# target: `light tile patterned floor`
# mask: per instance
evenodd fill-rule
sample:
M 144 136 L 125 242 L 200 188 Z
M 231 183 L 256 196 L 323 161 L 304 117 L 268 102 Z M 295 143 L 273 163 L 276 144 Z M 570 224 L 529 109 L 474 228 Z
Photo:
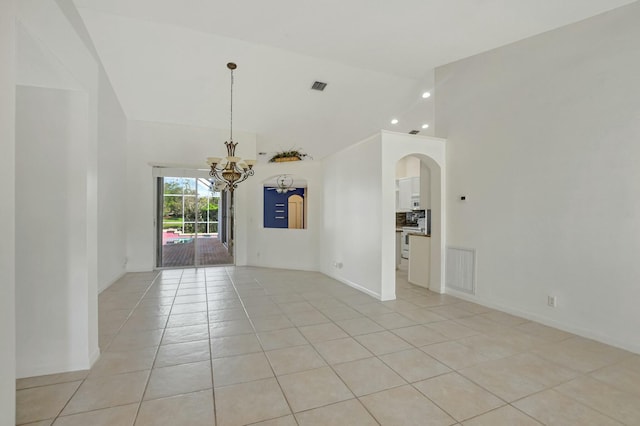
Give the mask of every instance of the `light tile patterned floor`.
M 103 354 L 92 370 L 17 380 L 18 424 L 115 426 L 124 425 L 401 425 L 640 425 L 640 356 L 446 295 L 435 294 L 406 282 L 406 275 L 399 272 L 396 301 L 382 303 L 319 273 L 242 267 L 221 267 L 129 274 L 100 295 L 100 343 Z

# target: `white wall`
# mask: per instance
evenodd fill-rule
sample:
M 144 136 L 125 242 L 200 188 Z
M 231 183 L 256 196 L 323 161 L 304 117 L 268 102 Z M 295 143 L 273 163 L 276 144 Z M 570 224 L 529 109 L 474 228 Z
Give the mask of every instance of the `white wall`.
M 256 174 L 241 185 L 250 184 L 246 208 L 247 214 L 246 222 L 247 232 L 246 257 L 248 265 L 303 270 L 311 270 L 316 271 L 320 269 L 320 260 L 319 251 L 324 207 L 323 198 L 322 163 L 313 161 L 301 161 L 284 163 L 260 163 L 256 165 Z M 263 182 L 268 179 L 281 174 L 287 174 L 294 175 L 296 179 L 304 179 L 307 183 L 306 205 L 307 209 L 307 229 L 286 229 L 264 228 L 263 221 L 264 198 L 263 193 Z
M 12 201 L 15 195 L 15 39 L 15 6 L 13 0 L 0 2 L 0 63 L 4 64 L 0 68 L 0 137 L 2 152 L 0 159 L 0 169 L 2 173 L 3 190 L 5 199 L 11 202 L 0 203 L 0 220 L 3 225 L 3 243 L 0 249 L 0 269 L 2 273 L 0 288 L 0 343 L 3 347 L 0 351 L 0 425 L 15 425 L 15 364 L 15 253 L 14 249 L 15 237 L 15 205 Z
M 155 267 L 155 250 L 154 205 L 155 183 L 152 174 L 152 165 L 164 165 L 197 169 L 207 169 L 206 157 L 225 157 L 227 152 L 223 142 L 228 141 L 228 130 L 220 130 L 207 128 L 140 121 L 128 121 L 127 165 L 126 182 L 127 187 L 126 200 L 128 271 L 148 271 Z M 234 139 L 238 143 L 236 155 L 246 159 L 256 158 L 256 141 L 255 134 L 234 131 Z M 248 185 L 258 185 L 257 182 L 245 181 L 236 191 L 236 224 L 246 223 L 245 206 L 247 202 L 246 193 Z M 246 244 L 246 226 L 237 226 L 238 231 L 235 236 L 235 244 L 242 249 Z M 236 264 L 246 264 L 246 258 L 241 251 L 236 258 Z
M 17 251 L 29 254 L 18 257 L 16 282 L 18 377 L 88 368 L 98 357 L 97 303 L 98 283 L 103 289 L 124 271 L 124 230 L 124 202 L 116 189 L 124 187 L 125 131 L 124 115 L 97 58 L 91 42 L 72 3 L 67 0 L 24 0 L 18 4 L 17 83 L 20 87 L 18 99 L 21 108 L 17 116 L 20 143 L 16 161 L 16 184 L 18 220 L 16 226 L 20 238 L 16 245 Z M 37 171 L 52 171 L 45 180 Z M 37 198 L 50 199 L 48 205 Z
M 17 86 L 16 98 L 16 209 L 19 213 L 16 218 L 16 292 L 17 376 L 22 377 L 65 371 L 87 369 L 94 353 L 90 353 L 88 312 L 89 308 L 87 226 L 86 204 L 87 200 L 87 166 L 88 98 L 85 92 Z M 47 170 L 46 180 L 38 171 Z
M 381 298 L 381 268 L 382 256 L 380 248 L 382 243 L 381 224 L 383 219 L 381 210 L 382 196 L 380 189 L 382 178 L 381 135 L 377 134 L 324 159 L 324 213 L 321 249 L 321 261 L 320 270 L 327 275 L 363 291 L 377 298 Z M 390 204 L 395 211 L 395 191 Z M 394 215 L 388 223 L 395 223 Z
M 476 301 L 625 348 L 640 352 L 640 285 L 640 214 L 640 143 L 640 2 L 629 6 L 437 69 L 436 76 L 437 134 L 448 138 L 447 166 L 448 192 L 448 244 L 477 249 L 477 290 Z M 547 294 L 558 297 L 558 308 L 547 307 Z M 459 201 L 459 195 L 467 195 L 467 202 Z
M 102 291 L 125 273 L 126 259 L 127 224 L 126 199 L 127 182 L 126 178 L 127 124 L 126 118 L 104 72 L 100 72 L 99 82 L 100 92 L 98 108 L 98 189 L 98 232 L 97 236 L 98 246 L 98 290 Z
M 397 179 L 409 177 L 419 177 L 421 173 L 420 164 L 420 159 L 416 157 L 412 156 L 406 156 L 398 161 L 396 167 L 396 177 Z

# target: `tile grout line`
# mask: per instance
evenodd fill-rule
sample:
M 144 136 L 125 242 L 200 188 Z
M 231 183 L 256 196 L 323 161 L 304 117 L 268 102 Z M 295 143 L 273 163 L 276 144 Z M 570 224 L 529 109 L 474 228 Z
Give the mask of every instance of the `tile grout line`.
M 213 351 L 213 343 L 211 337 L 211 323 L 209 315 L 209 287 L 208 276 L 205 270 L 205 291 L 207 312 L 207 333 L 209 338 L 208 341 L 209 353 L 210 357 L 209 362 L 210 367 L 212 398 L 213 406 L 214 424 L 217 424 L 217 405 L 215 399 L 215 388 L 214 369 L 213 360 L 214 362 Z M 225 274 L 230 278 L 228 271 L 226 267 L 224 267 Z
M 267 352 L 264 347 L 261 340 L 258 335 L 253 319 L 249 315 L 246 309 L 246 307 L 241 295 L 236 286 L 235 282 L 232 279 L 232 284 L 236 292 L 245 312 L 250 323 L 254 331 L 256 338 L 262 349 L 262 354 L 266 359 L 274 378 L 287 405 L 296 425 L 299 425 L 299 423 L 292 408 L 291 404 L 284 391 L 273 368 L 273 366 L 266 353 Z M 256 279 L 256 283 L 262 288 L 264 289 L 258 280 Z M 262 420 L 253 423 L 258 423 L 264 420 Z M 272 420 L 270 419 L 264 419 L 267 420 Z
M 177 294 L 178 290 L 179 290 L 182 283 L 182 277 L 184 269 L 180 275 L 180 280 L 172 301 L 171 307 L 163 328 L 159 343 L 154 356 L 146 381 L 142 394 L 141 394 L 133 421 L 132 426 L 137 422 L 140 411 L 151 377 L 157 358 L 160 349 L 162 345 L 162 341 L 164 337 L 169 319 L 171 315 Z M 143 297 L 144 297 L 154 283 L 153 281 L 151 285 Z M 161 276 L 161 273 L 158 273 L 157 277 Z
M 293 324 L 295 328 L 306 341 L 308 346 L 312 348 L 317 355 L 326 363 L 326 366 L 319 367 L 315 369 L 308 370 L 304 370 L 300 372 L 294 372 L 289 374 L 295 374 L 307 371 L 317 370 L 328 366 L 335 375 L 351 393 L 353 397 L 346 400 L 339 401 L 300 411 L 298 413 L 306 412 L 317 409 L 326 407 L 335 404 L 351 400 L 357 400 L 360 405 L 369 413 L 376 423 L 380 424 L 373 414 L 369 412 L 368 408 L 360 401 L 358 396 L 355 393 L 340 376 L 333 367 L 317 350 L 314 345 L 299 329 L 297 325 Z M 276 374 L 271 363 L 265 353 L 270 365 L 275 378 L 288 405 L 297 425 L 299 423 L 295 414 L 297 414 L 292 408 Z M 344 332 L 346 333 L 346 331 L 339 327 L 332 319 L 330 323 L 334 325 Z M 288 318 L 288 316 L 283 311 L 283 315 Z M 317 325 L 327 324 L 326 323 L 314 324 Z M 329 340 L 338 340 L 338 338 Z
M 145 291 L 140 297 L 138 301 L 131 310 L 131 311 L 127 316 L 125 320 L 119 328 L 114 337 L 118 335 L 120 331 L 124 326 L 131 316 L 133 312 L 138 306 L 144 297 L 152 286 L 155 280 L 160 274 L 156 274 L 147 287 Z M 57 414 L 52 420 L 52 425 L 56 422 L 64 410 L 88 378 L 91 371 L 91 367 L 87 372 L 87 376 L 82 379 L 81 382 L 76 389 L 63 406 Z M 109 348 L 113 340 L 113 337 L 110 342 L 106 345 L 105 350 Z M 100 409 L 86 411 L 89 412 L 96 411 Z M 81 414 L 81 413 L 73 413 L 68 415 Z M 99 303 L 98 308 L 99 310 Z
M 543 337 L 528 332 L 519 328 L 523 323 L 513 324 L 503 323 L 494 318 L 487 317 L 492 312 L 473 313 L 468 317 L 462 319 L 483 318 L 490 322 L 503 327 L 505 330 L 524 333 L 523 337 L 520 341 L 514 333 L 514 338 L 513 347 L 517 351 L 509 355 L 491 359 L 458 369 L 453 368 L 445 363 L 425 352 L 422 348 L 443 342 L 436 342 L 431 344 L 420 346 L 414 345 L 393 331 L 413 326 L 410 325 L 393 329 L 388 328 L 383 326 L 384 330 L 409 344 L 409 348 L 395 350 L 388 353 L 396 353 L 408 350 L 416 349 L 422 352 L 427 356 L 434 359 L 438 362 L 444 365 L 451 370 L 450 373 L 454 373 L 459 375 L 489 394 L 495 396 L 500 401 L 505 404 L 495 408 L 476 415 L 463 421 L 467 421 L 507 406 L 528 417 L 538 421 L 534 416 L 528 414 L 514 405 L 520 401 L 530 397 L 544 392 L 550 390 L 554 390 L 563 385 L 579 378 L 588 378 L 608 385 L 618 389 L 618 387 L 601 381 L 590 375 L 597 371 L 606 368 L 611 365 L 617 365 L 623 363 L 623 358 L 604 366 L 598 368 L 592 371 L 583 372 L 574 370 L 570 367 L 566 367 L 562 364 L 558 364 L 555 360 L 548 360 L 532 352 L 536 345 L 525 339 L 524 335 L 539 338 L 542 344 L 555 344 L 559 343 L 554 340 L 550 340 Z M 568 379 L 563 380 L 559 383 L 548 386 L 543 383 L 538 381 L 535 376 L 532 381 L 537 384 L 543 386 L 543 388 L 535 392 L 525 395 L 510 402 L 504 400 L 480 384 L 460 372 L 468 368 L 472 368 L 483 363 L 496 362 L 524 355 L 534 356 L 539 362 L 549 363 L 565 370 L 573 371 L 576 375 Z M 195 277 L 196 281 L 187 283 L 183 282 L 185 269 L 183 271 L 177 287 L 175 291 L 167 319 L 164 324 L 160 338 L 160 342 L 156 349 L 152 364 L 145 385 L 141 398 L 137 405 L 136 415 L 133 422 L 137 421 L 141 406 L 144 401 L 144 397 L 150 382 L 151 375 L 155 367 L 160 348 L 166 332 L 171 315 L 175 306 L 176 300 L 181 290 L 183 285 L 190 284 L 197 284 L 197 276 Z M 352 394 L 365 408 L 368 413 L 371 414 L 367 408 L 360 400 L 344 381 L 337 373 L 333 365 L 328 363 L 324 356 L 320 354 L 314 344 L 302 333 L 300 329 L 309 326 L 327 324 L 331 324 L 341 330 L 346 331 L 340 326 L 336 320 L 329 318 L 327 323 L 299 325 L 292 323 L 292 327 L 286 328 L 294 328 L 297 332 L 301 334 L 304 339 L 306 345 L 313 349 L 316 354 L 322 359 L 333 372 L 343 383 Z M 211 328 L 212 323 L 209 314 L 210 303 L 209 298 L 209 290 L 206 269 L 204 277 L 207 319 L 207 334 L 209 337 L 209 353 L 211 370 L 212 390 L 214 397 L 214 416 L 216 415 L 214 378 L 213 361 L 214 360 L 213 349 L 211 342 L 212 337 Z M 259 307 L 261 305 L 255 304 L 256 308 L 255 319 L 250 316 L 244 301 L 233 278 L 231 278 L 231 272 L 225 268 L 225 272 L 229 278 L 243 309 L 245 315 L 252 327 L 256 337 L 258 334 L 255 323 L 262 318 Z M 150 283 L 138 301 L 131 310 L 112 338 L 104 348 L 108 349 L 112 346 L 115 338 L 116 338 L 138 308 L 154 285 L 155 281 L 162 274 L 157 274 L 152 278 Z M 455 418 L 430 398 L 415 387 L 415 384 L 421 380 L 412 383 L 407 381 L 404 377 L 400 376 L 406 382 L 405 385 L 400 385 L 367 394 L 369 395 L 381 392 L 401 386 L 409 385 L 430 401 L 441 410 L 452 418 Z M 258 341 L 262 349 L 262 354 L 266 357 L 271 369 L 272 374 L 276 380 L 283 395 L 297 424 L 297 419 L 285 394 L 275 373 L 274 368 L 269 359 L 266 355 L 266 351 L 259 338 Z M 85 382 L 90 378 L 91 370 L 89 370 L 86 377 L 79 379 L 80 383 L 74 392 L 53 420 L 55 422 Z M 377 323 L 371 316 L 360 311 L 353 306 L 343 302 L 340 295 L 330 296 L 337 301 L 341 302 L 344 306 L 357 312 L 361 318 L 366 318 Z M 248 275 L 247 278 L 250 278 L 257 283 L 257 286 L 264 291 L 265 298 L 271 301 L 273 296 L 269 294 L 269 286 L 263 283 L 255 277 Z M 475 331 L 479 333 L 473 336 L 485 336 L 491 338 L 499 338 L 500 336 L 495 333 L 489 333 L 476 330 L 472 328 Z M 451 318 L 447 317 L 437 322 L 451 321 L 450 322 L 466 327 L 465 322 L 459 323 L 460 318 Z M 373 354 L 370 358 L 376 358 L 393 371 L 399 375 L 394 369 L 381 358 L 379 358 L 387 353 L 379 355 Z M 355 336 L 346 333 L 347 337 L 353 339 L 358 343 L 357 336 L 377 333 L 382 331 L 373 331 Z M 281 310 L 282 306 L 274 301 L 275 305 L 281 311 L 281 315 L 290 321 L 290 318 L 286 311 Z M 448 339 L 444 342 L 459 342 L 467 337 L 455 338 L 451 338 L 447 335 L 443 335 Z M 332 403 L 299 412 L 305 412 L 343 402 L 350 400 L 349 399 Z M 568 395 L 563 395 L 569 397 L 577 404 L 588 408 L 590 407 Z M 434 306 L 416 307 L 417 310 L 425 310 L 429 311 Z M 438 305 L 434 305 L 435 307 L 442 306 L 450 306 L 455 308 L 457 303 L 453 302 L 448 304 Z M 105 408 L 99 408 L 86 411 L 79 413 L 73 413 L 70 415 L 102 410 Z M 421 323 L 414 325 L 429 328 L 428 326 L 431 322 Z M 246 297 L 252 297 L 251 287 L 247 287 L 247 292 Z M 608 418 L 616 420 L 607 414 L 594 409 L 597 412 Z M 443 373 L 424 379 L 427 380 L 444 375 L 449 373 Z M 326 316 L 315 304 L 311 304 L 315 310 L 318 310 L 321 314 Z M 301 295 L 305 294 L 304 290 L 298 293 L 298 290 L 292 289 L 296 294 Z M 598 353 L 595 349 L 588 348 L 587 352 Z M 317 342 L 318 343 L 339 339 L 339 337 Z M 401 313 L 390 308 L 393 313 L 403 316 Z M 560 341 L 563 342 L 576 336 L 570 336 Z M 459 343 L 471 350 L 473 346 L 468 346 L 463 343 Z M 36 388 L 47 385 L 35 386 L 26 389 Z M 121 405 L 115 405 L 114 407 L 128 405 L 130 404 L 123 404 Z M 128 371 L 114 375 L 130 373 Z M 61 382 L 55 384 L 70 383 L 68 382 Z M 183 393 L 189 394 L 197 391 Z M 343 363 L 338 363 L 334 365 L 345 364 Z M 304 287 L 305 291 L 309 287 Z M 333 294 L 330 290 L 328 294 Z M 304 300 L 309 302 L 309 298 Z M 519 368 L 516 364 L 514 368 Z M 295 374 L 300 372 L 288 373 Z M 320 299 L 311 299 L 314 300 L 322 300 Z M 457 309 L 465 309 L 460 307 Z M 438 332 L 436 329 L 432 331 Z M 135 370 L 138 371 L 145 371 L 143 370 Z M 361 306 L 359 304 L 354 306 Z M 241 276 L 241 282 L 243 277 Z M 279 328 L 275 330 L 281 330 Z M 324 366 L 318 368 L 324 368 Z M 107 409 L 112 407 L 106 407 Z M 371 309 L 366 310 L 371 311 Z

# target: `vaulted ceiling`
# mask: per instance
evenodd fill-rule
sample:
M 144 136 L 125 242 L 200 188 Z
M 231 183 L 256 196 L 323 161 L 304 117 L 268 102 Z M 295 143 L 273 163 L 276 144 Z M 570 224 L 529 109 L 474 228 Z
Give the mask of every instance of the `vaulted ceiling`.
M 234 129 L 257 133 L 258 151 L 270 152 L 291 148 L 301 148 L 314 158 L 319 159 L 383 129 L 404 132 L 420 129 L 420 134 L 433 134 L 435 88 L 433 68 L 583 19 L 632 2 L 628 0 L 413 0 L 237 0 L 225 2 L 213 0 L 74 0 L 127 117 L 132 119 L 225 129 L 229 127 L 229 73 L 226 62 L 237 62 L 234 91 Z M 323 92 L 310 90 L 315 80 L 329 84 Z M 426 90 L 434 95 L 426 100 L 420 96 Z M 393 117 L 400 121 L 394 125 L 389 122 Z

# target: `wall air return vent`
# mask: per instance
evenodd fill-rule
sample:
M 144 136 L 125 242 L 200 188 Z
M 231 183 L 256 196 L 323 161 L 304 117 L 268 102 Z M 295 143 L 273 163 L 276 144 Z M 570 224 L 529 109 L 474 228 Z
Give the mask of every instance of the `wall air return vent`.
M 446 287 L 471 294 L 475 294 L 476 286 L 476 281 L 475 277 L 476 269 L 476 253 L 475 249 L 456 247 L 446 247 L 446 279 L 445 281 Z
M 317 81 L 315 81 L 312 86 L 313 91 L 314 90 L 323 91 L 327 85 L 328 84 L 323 82 Z
M 411 130 L 409 133 L 409 134 L 414 135 L 418 134 L 419 132 L 419 130 Z

